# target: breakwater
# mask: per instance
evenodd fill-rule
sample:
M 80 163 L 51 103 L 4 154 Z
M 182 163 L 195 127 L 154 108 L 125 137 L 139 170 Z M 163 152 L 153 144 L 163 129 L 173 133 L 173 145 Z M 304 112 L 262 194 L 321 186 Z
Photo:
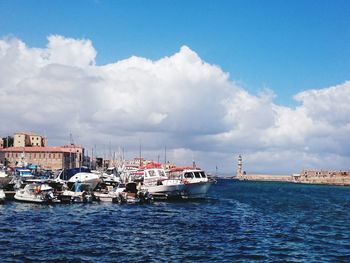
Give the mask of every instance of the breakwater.
M 335 185 L 350 186 L 350 171 L 341 171 L 319 170 L 303 170 L 300 174 L 286 175 L 278 175 L 256 174 L 240 174 L 235 177 L 235 179 L 245 181 L 261 181 L 282 182 L 286 182 L 308 184 L 316 184 Z
M 292 182 L 293 180 L 293 176 L 289 175 L 276 175 L 258 174 L 246 174 L 238 176 L 237 175 L 236 179 L 244 181 L 246 180 L 249 181 L 262 181 L 281 182 Z

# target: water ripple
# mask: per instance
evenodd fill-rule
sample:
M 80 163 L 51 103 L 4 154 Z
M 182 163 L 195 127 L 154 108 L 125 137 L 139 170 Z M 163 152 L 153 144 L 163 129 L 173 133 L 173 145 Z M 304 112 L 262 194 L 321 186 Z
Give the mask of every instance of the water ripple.
M 163 262 L 233 262 L 259 261 L 267 262 L 350 261 L 350 233 L 348 208 L 350 203 L 350 188 L 340 187 L 298 185 L 278 183 L 259 183 L 219 180 L 218 184 L 214 185 L 209 194 L 209 199 L 196 202 L 161 202 L 148 205 L 120 205 L 108 203 L 92 204 L 57 205 L 48 206 L 10 202 L 0 206 L 0 254 L 1 262 Z

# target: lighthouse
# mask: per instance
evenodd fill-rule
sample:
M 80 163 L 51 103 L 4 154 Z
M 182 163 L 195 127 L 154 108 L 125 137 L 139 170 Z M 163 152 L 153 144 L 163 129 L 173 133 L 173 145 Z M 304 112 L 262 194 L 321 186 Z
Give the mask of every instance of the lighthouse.
M 243 172 L 242 174 L 243 169 L 242 171 L 243 164 L 242 161 L 242 157 L 240 154 L 238 157 L 237 169 L 236 174 L 237 177 L 242 176 Z

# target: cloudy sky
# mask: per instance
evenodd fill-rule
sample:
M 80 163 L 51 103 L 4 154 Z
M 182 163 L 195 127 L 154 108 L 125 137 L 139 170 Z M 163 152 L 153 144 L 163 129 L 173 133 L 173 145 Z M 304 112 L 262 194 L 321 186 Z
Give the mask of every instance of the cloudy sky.
M 90 152 L 93 147 L 103 157 L 123 146 L 128 158 L 137 155 L 140 142 L 145 158 L 163 161 L 165 146 L 167 149 L 167 159 L 180 165 L 190 165 L 194 159 L 198 165 L 210 171 L 217 169 L 222 174 L 232 174 L 235 169 L 237 155 L 242 153 L 246 172 L 294 173 L 304 168 L 349 169 L 350 157 L 350 17 L 350 4 L 346 1 L 94 1 L 15 1 L 0 1 L 0 136 L 12 135 L 15 131 L 33 131 L 48 136 L 50 145 L 68 144 L 71 133 L 75 142 L 84 146 Z

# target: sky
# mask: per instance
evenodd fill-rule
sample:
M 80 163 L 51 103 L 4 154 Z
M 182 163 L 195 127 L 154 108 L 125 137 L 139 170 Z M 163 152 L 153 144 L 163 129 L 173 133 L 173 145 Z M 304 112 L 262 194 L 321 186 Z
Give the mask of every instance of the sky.
M 350 129 L 350 81 L 350 1 L 331 1 L 224 1 L 127 0 L 105 1 L 101 0 L 71 1 L 10 1 L 0 0 L 0 105 L 1 137 L 25 130 L 45 134 L 51 145 L 67 144 L 71 133 L 75 142 L 89 149 L 96 147 L 100 155 L 124 148 L 130 158 L 137 155 L 140 142 L 146 158 L 163 161 L 166 146 L 168 160 L 184 165 L 192 164 L 192 160 L 205 169 L 225 174 L 235 173 L 237 154 L 243 154 L 244 170 L 256 173 L 294 173 L 306 168 L 348 170 L 350 155 L 348 137 Z

